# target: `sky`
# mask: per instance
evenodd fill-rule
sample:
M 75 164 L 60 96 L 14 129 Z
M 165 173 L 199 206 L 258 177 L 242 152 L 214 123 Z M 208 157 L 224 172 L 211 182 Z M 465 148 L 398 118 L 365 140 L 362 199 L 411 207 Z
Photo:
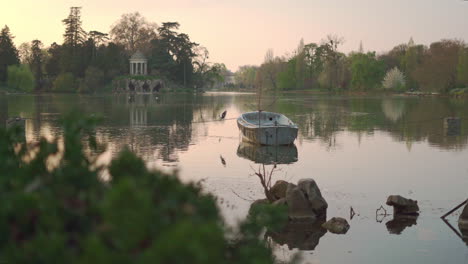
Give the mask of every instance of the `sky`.
M 411 36 L 417 44 L 428 44 L 442 39 L 455 38 L 468 42 L 468 1 L 458 0 L 275 0 L 130 0 L 30 0 L 14 1 L 0 0 L 0 28 L 7 24 L 15 38 L 16 45 L 36 39 L 40 40 L 47 46 L 54 42 L 63 43 L 64 25 L 60 22 L 67 17 L 71 6 L 82 6 L 83 28 L 87 31 L 95 30 L 108 33 L 111 27 L 123 14 L 138 11 L 149 21 L 159 23 L 176 21 L 181 24 L 180 31 L 188 34 L 193 41 L 209 49 L 211 62 L 225 63 L 229 70 L 236 71 L 240 65 L 260 65 L 268 48 L 273 50 L 276 56 L 292 54 L 302 37 L 305 44 L 313 42 L 318 43 L 329 34 L 343 37 L 345 42 L 339 49 L 346 53 L 358 49 L 361 40 L 365 51 L 385 52 L 402 43 L 407 43 Z

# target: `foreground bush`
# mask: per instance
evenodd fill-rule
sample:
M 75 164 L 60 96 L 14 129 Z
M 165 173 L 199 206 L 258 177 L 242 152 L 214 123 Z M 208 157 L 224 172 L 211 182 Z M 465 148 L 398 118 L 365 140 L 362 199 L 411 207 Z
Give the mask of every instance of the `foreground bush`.
M 265 242 L 258 239 L 263 226 L 275 228 L 285 220 L 285 215 L 273 208 L 265 207 L 254 210 L 245 222 L 241 223 L 238 234 L 228 233 L 212 195 L 202 193 L 200 187 L 194 184 L 182 184 L 175 175 L 170 175 L 157 171 L 149 171 L 142 160 L 127 150 L 120 153 L 108 167 L 96 166 L 96 156 L 85 155 L 85 149 L 97 154 L 105 150 L 96 140 L 92 130 L 93 120 L 71 120 L 64 122 L 63 151 L 57 141 L 48 142 L 44 139 L 35 144 L 27 144 L 16 130 L 0 131 L 0 249 L 0 263 L 195 263 L 273 263 L 274 259 L 271 249 L 266 246 Z M 109 180 L 103 180 L 101 175 L 109 173 Z M 228 240 L 228 236 L 235 239 Z

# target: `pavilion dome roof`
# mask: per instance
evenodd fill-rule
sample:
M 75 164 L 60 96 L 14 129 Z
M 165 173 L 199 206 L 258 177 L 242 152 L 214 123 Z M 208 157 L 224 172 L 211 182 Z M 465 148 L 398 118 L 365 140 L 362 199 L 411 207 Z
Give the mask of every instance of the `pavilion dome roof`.
M 141 51 L 137 51 L 131 56 L 130 60 L 147 60 L 143 53 Z

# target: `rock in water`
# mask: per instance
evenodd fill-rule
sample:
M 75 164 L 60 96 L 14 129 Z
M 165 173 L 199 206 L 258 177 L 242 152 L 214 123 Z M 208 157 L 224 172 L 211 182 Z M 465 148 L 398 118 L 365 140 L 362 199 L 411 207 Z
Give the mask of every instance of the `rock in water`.
M 302 179 L 298 182 L 298 186 L 306 196 L 311 205 L 312 208 L 317 216 L 320 218 L 326 219 L 326 211 L 328 207 L 328 205 L 324 198 L 322 197 L 321 192 L 316 183 L 315 180 L 311 179 Z
M 310 221 L 315 221 L 317 218 L 308 199 L 307 199 L 305 195 L 299 187 L 293 184 L 289 184 L 286 193 L 286 202 L 288 206 L 289 217 L 291 220 Z
M 273 202 L 272 204 L 274 205 L 287 206 L 287 203 L 286 198 L 283 198 L 279 199 Z
M 394 210 L 394 214 L 418 214 L 419 210 L 419 208 L 416 200 L 413 200 L 405 198 L 399 195 L 392 195 L 387 198 L 387 200 L 386 204 L 390 206 L 393 206 Z
M 277 199 L 285 198 L 286 196 L 286 191 L 289 183 L 285 181 L 281 180 L 277 180 L 271 189 L 271 192 L 275 197 Z
M 350 226 L 346 220 L 346 219 L 338 217 L 334 217 L 325 223 L 321 226 L 326 229 L 332 233 L 339 234 L 345 234 L 349 230 Z
M 460 229 L 461 230 L 463 229 L 467 235 L 468 233 L 468 203 L 467 203 L 464 208 L 462 213 L 461 214 L 459 219 L 458 217 L 458 226 Z M 467 237 L 468 239 L 468 234 Z

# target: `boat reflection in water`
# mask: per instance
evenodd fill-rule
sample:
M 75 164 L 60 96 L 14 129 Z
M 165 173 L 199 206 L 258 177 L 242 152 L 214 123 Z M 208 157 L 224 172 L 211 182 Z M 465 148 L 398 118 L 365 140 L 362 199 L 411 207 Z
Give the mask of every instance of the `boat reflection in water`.
M 253 161 L 253 162 L 267 165 L 272 164 L 290 164 L 294 163 L 298 161 L 298 153 L 297 148 L 294 144 L 282 146 L 270 146 L 258 145 L 247 142 L 241 142 L 238 147 L 237 151 L 237 155 L 240 157 Z

